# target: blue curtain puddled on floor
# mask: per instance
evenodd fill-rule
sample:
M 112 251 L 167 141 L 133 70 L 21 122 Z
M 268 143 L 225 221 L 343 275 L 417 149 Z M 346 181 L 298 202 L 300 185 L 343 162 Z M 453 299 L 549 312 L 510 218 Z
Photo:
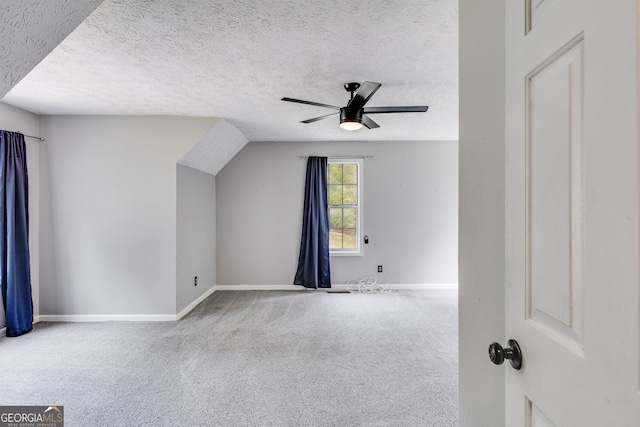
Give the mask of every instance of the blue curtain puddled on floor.
M 330 271 L 329 245 L 328 205 L 327 188 L 327 157 L 309 157 L 307 164 L 303 218 L 301 244 L 297 271 L 295 277 L 294 284 L 304 286 L 308 288 L 331 288 Z
M 25 139 L 22 134 L 0 130 L 0 228 L 2 233 L 0 237 L 0 282 L 6 321 L 6 336 L 19 336 L 32 330 L 33 314 L 30 274 L 30 262 L 28 240 L 28 186 Z

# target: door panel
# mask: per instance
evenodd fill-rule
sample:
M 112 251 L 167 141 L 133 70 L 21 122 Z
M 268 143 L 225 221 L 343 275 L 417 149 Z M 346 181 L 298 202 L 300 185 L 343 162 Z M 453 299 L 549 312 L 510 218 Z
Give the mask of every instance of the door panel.
M 526 427 L 555 427 L 553 423 L 547 418 L 534 403 L 527 399 L 526 403 L 527 407 L 527 422 Z
M 629 0 L 606 2 L 571 0 L 506 0 L 506 164 L 505 339 L 517 339 L 523 352 L 522 370 L 506 369 L 506 426 L 530 426 L 580 427 L 612 425 L 640 426 L 640 359 L 638 198 L 638 141 L 637 2 Z
M 550 12 L 559 0 L 526 0 L 525 6 L 526 8 L 525 12 L 526 14 L 526 31 L 528 32 L 532 30 L 545 16 L 549 12 Z
M 575 39 L 526 77 L 526 112 L 527 116 L 526 179 L 527 202 L 526 219 L 526 260 L 527 264 L 526 317 L 532 325 L 547 333 L 550 337 L 578 352 L 582 352 L 583 319 L 582 282 L 582 211 L 583 207 L 582 150 L 582 91 L 583 41 L 581 37 Z

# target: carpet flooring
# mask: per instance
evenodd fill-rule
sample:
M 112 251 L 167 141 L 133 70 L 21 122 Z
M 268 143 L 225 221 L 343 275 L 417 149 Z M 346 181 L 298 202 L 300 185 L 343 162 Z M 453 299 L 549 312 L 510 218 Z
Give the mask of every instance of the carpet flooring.
M 162 426 L 458 426 L 458 403 L 457 290 L 401 290 L 386 294 L 335 294 L 305 290 L 297 291 L 216 291 L 179 322 L 37 323 L 33 331 L 19 338 L 0 338 L 0 405 L 64 405 L 65 427 Z

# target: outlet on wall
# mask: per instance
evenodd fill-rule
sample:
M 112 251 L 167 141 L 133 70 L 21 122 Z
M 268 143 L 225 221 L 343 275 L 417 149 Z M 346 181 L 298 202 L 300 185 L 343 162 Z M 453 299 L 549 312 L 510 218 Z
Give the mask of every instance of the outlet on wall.
M 382 265 L 378 265 L 377 271 L 379 272 L 377 273 L 382 273 L 383 271 L 383 267 Z
M 196 276 L 194 276 L 194 286 L 197 286 L 198 284 L 198 277 Z

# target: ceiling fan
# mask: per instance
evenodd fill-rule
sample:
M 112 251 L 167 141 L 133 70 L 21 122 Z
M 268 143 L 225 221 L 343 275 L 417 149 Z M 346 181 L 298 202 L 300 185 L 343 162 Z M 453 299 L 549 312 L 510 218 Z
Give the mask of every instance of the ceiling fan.
M 345 90 L 350 93 L 350 100 L 346 106 L 341 108 L 336 106 L 291 98 L 283 97 L 282 101 L 294 102 L 339 110 L 338 112 L 325 115 L 302 121 L 300 123 L 311 123 L 317 121 L 339 114 L 340 118 L 340 127 L 347 130 L 359 130 L 363 125 L 369 129 L 378 128 L 378 124 L 366 115 L 368 114 L 389 113 L 424 112 L 428 111 L 428 106 L 400 106 L 372 107 L 364 108 L 365 105 L 377 90 L 381 87 L 380 83 L 366 81 L 361 85 L 356 82 L 346 83 L 344 86 Z

